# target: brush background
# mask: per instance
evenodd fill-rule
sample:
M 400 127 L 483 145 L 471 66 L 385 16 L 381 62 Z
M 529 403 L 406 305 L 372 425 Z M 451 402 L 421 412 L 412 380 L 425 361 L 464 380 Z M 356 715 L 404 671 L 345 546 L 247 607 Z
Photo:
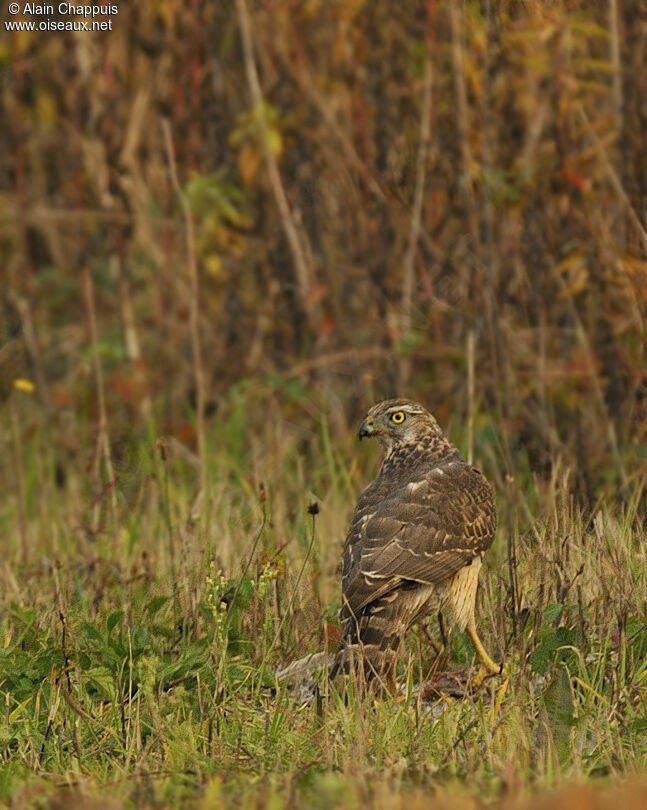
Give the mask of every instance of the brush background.
M 203 802 L 203 807 L 392 806 L 437 800 L 513 807 L 523 796 L 568 780 L 611 782 L 643 771 L 647 749 L 645 555 L 647 220 L 647 6 L 639 0 L 553 3 L 465 2 L 174 2 L 120 5 L 109 34 L 6 33 L 0 41 L 3 125 L 0 131 L 0 524 L 5 558 L 0 566 L 0 759 L 0 797 L 18 808 L 76 802 L 119 807 Z M 269 693 L 273 669 L 335 642 L 341 545 L 356 496 L 380 462 L 376 447 L 357 447 L 354 428 L 370 403 L 393 394 L 420 399 L 496 486 L 501 526 L 483 572 L 478 621 L 488 650 L 505 660 L 510 681 L 492 681 L 479 698 L 430 713 L 418 705 L 410 687 L 433 671 L 434 657 L 422 631 L 411 637 L 406 700 L 366 708 L 327 697 L 319 713 L 301 707 L 297 696 Z M 585 789 L 576 806 L 602 808 L 621 799 Z M 452 665 L 471 663 L 470 643 L 453 634 Z

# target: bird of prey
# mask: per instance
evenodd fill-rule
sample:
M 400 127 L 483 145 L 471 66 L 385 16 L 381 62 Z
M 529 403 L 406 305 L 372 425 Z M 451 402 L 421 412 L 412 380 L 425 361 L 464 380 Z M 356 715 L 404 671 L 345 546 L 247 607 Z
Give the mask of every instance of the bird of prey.
M 480 471 L 466 463 L 457 448 L 452 445 L 432 415 L 421 405 L 403 398 L 380 402 L 371 408 L 359 427 L 359 437 L 376 437 L 387 451 L 377 477 L 359 496 L 344 547 L 342 583 L 342 636 L 330 674 L 331 678 L 343 671 L 357 673 L 365 684 L 394 691 L 397 662 L 407 630 L 415 622 L 447 605 L 457 626 L 468 633 L 481 666 L 471 682 L 475 690 L 490 675 L 500 674 L 503 668 L 491 659 L 476 632 L 475 607 L 478 578 L 484 553 L 492 543 L 496 526 L 496 514 L 492 488 Z

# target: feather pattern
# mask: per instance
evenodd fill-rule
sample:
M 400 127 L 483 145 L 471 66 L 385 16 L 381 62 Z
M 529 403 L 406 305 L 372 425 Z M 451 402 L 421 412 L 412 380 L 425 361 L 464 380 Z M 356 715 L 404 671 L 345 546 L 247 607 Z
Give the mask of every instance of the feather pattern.
M 394 676 L 397 656 L 408 627 L 422 615 L 449 601 L 452 606 L 452 582 L 468 583 L 474 593 L 461 602 L 460 618 L 463 623 L 473 611 L 478 576 L 456 577 L 475 560 L 479 562 L 493 540 L 496 526 L 495 504 L 491 487 L 482 474 L 467 463 L 444 435 L 432 415 L 419 405 L 405 400 L 391 400 L 371 408 L 360 429 L 360 435 L 376 435 L 386 448 L 386 455 L 377 478 L 360 494 L 345 543 L 342 580 L 342 637 L 332 675 L 349 667 L 350 653 L 363 659 L 364 673 L 369 680 L 378 677 L 390 681 Z M 401 424 L 395 424 L 391 416 L 399 412 L 405 417 Z

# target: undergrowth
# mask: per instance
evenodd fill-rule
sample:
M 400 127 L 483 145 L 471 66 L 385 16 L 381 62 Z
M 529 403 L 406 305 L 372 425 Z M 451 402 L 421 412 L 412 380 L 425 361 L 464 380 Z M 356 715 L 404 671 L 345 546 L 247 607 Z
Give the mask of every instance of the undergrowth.
M 41 806 L 70 789 L 125 805 L 156 806 L 161 802 L 209 807 L 288 807 L 301 800 L 313 807 L 373 807 L 418 792 L 440 796 L 451 786 L 490 802 L 574 779 L 626 775 L 642 771 L 647 755 L 645 696 L 647 638 L 644 533 L 636 514 L 640 494 L 620 505 L 603 501 L 586 514 L 569 495 L 569 471 L 554 463 L 551 479 L 505 480 L 483 415 L 476 456 L 498 486 L 500 528 L 483 570 L 477 618 L 488 648 L 505 662 L 504 676 L 490 680 L 474 699 L 423 704 L 415 688 L 434 668 L 434 654 L 424 635 L 437 633 L 435 621 L 410 633 L 408 657 L 401 663 L 402 695 L 392 699 L 358 701 L 352 693 L 340 694 L 323 678 L 313 704 L 275 681 L 274 670 L 308 653 L 324 649 L 335 634 L 340 550 L 356 494 L 378 464 L 377 450 L 355 447 L 351 435 L 332 435 L 326 420 L 281 419 L 276 408 L 264 428 L 250 428 L 245 414 L 255 412 L 254 399 L 237 399 L 220 416 L 208 435 L 208 492 L 197 492 L 195 463 L 165 440 L 142 436 L 118 462 L 118 483 L 93 493 L 84 470 L 70 466 L 65 482 L 56 482 L 54 449 L 44 429 L 34 429 L 17 472 L 25 480 L 27 559 L 16 528 L 17 499 L 5 497 L 0 512 L 6 552 L 1 569 L 0 690 L 4 712 L 0 724 L 0 799 L 17 807 Z M 456 631 L 451 637 L 450 668 L 470 666 L 474 654 L 466 638 Z M 22 419 L 33 419 L 28 401 Z

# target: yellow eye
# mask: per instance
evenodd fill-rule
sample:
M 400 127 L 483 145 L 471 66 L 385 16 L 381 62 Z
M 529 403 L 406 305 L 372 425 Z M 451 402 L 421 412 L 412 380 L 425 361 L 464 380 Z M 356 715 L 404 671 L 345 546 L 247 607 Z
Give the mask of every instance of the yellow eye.
M 391 416 L 391 421 L 396 424 L 402 424 L 405 420 L 405 413 L 401 411 L 396 411 Z

